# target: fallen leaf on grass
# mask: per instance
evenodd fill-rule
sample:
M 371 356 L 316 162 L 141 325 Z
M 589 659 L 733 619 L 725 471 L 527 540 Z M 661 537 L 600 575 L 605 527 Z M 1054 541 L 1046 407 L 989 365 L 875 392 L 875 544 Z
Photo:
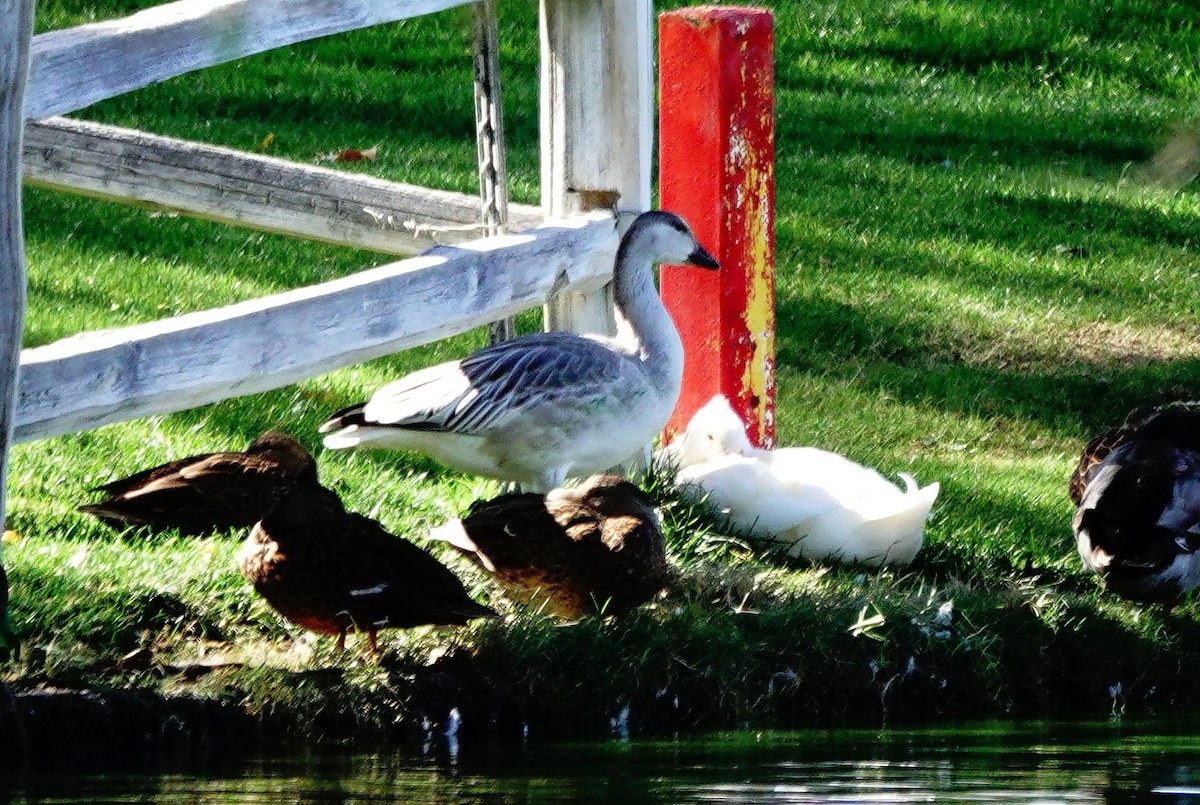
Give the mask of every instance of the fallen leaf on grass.
M 340 151 L 327 153 L 323 157 L 325 161 L 345 162 L 373 161 L 377 158 L 378 146 L 374 146 L 367 149 L 344 148 Z

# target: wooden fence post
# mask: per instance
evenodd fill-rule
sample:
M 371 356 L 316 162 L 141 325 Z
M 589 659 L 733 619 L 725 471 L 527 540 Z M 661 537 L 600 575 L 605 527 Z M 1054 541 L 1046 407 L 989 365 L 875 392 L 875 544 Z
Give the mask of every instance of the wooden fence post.
M 620 194 L 620 208 L 641 211 L 649 208 L 651 153 L 653 134 L 652 0 L 540 0 L 541 78 L 540 92 L 541 184 L 543 212 L 553 218 L 604 205 L 614 191 Z M 545 305 L 546 329 L 601 333 L 615 331 L 610 291 L 607 287 L 590 293 L 564 294 Z
M 24 122 L 24 92 L 27 81 L 34 0 L 0 0 L 0 534 L 4 529 L 6 506 L 6 479 L 9 449 L 11 445 L 24 314 L 26 288 L 21 197 L 21 145 Z M 0 649 L 12 648 L 12 635 L 8 632 L 7 619 L 8 587 L 0 554 Z
M 663 13 L 659 19 L 660 125 L 660 206 L 681 214 L 722 264 L 719 273 L 697 272 L 664 266 L 661 277 L 662 295 L 683 338 L 686 356 L 684 388 L 664 436 L 665 441 L 685 427 L 692 414 L 715 394 L 725 394 L 746 424 L 751 441 L 762 447 L 772 446 L 774 435 L 774 286 L 773 201 L 774 177 L 773 20 L 769 10 L 708 6 Z
M 478 166 L 483 234 L 489 237 L 501 233 L 508 224 L 508 200 L 506 154 L 504 134 L 496 0 L 477 0 L 473 5 L 474 37 L 474 92 Z M 508 316 L 489 324 L 491 344 L 516 337 L 515 317 Z

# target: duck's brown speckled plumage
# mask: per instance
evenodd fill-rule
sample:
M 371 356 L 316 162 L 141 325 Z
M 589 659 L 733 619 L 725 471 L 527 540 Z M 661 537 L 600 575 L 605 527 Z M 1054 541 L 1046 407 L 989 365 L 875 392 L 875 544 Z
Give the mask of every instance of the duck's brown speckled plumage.
M 1069 493 L 1077 508 L 1073 522 L 1079 553 L 1086 566 L 1102 577 L 1107 588 L 1117 594 L 1137 601 L 1174 603 L 1180 595 L 1200 585 L 1200 404 L 1176 403 L 1162 406 L 1137 408 L 1120 425 L 1088 442 L 1070 480 Z
M 144 526 L 156 531 L 175 529 L 186 535 L 205 534 L 213 531 L 249 527 L 262 518 L 275 502 L 297 482 L 316 483 L 317 473 L 315 461 L 300 443 L 285 434 L 266 431 L 243 452 L 223 452 L 197 455 L 154 467 L 95 489 L 110 496 L 103 501 L 78 507 L 80 511 L 93 515 L 112 528 Z
M 663 587 L 668 575 L 663 538 L 653 505 L 635 485 L 617 476 L 594 476 L 575 488 L 555 489 L 545 496 L 532 493 L 508 494 L 473 504 L 464 518 L 434 531 L 478 564 L 515 599 L 563 617 L 575 618 L 594 613 L 612 614 L 629 610 L 651 599 Z
M 367 631 L 374 648 L 376 630 L 423 625 L 461 625 L 474 618 L 496 615 L 493 610 L 472 600 L 459 579 L 432 556 L 415 545 L 386 531 L 379 523 L 367 517 L 346 511 L 338 495 L 316 484 L 295 486 L 252 530 L 239 557 L 242 574 L 269 603 L 287 619 L 314 632 L 339 635 L 339 646 L 348 630 Z
M 1134 437 L 1145 423 L 1154 418 L 1161 408 L 1153 406 L 1142 406 L 1131 411 L 1121 425 L 1104 432 L 1090 440 L 1084 448 L 1070 479 L 1069 486 L 1069 494 L 1073 503 L 1078 506 L 1081 501 L 1087 484 L 1095 475 L 1101 463 L 1114 449 L 1124 444 Z

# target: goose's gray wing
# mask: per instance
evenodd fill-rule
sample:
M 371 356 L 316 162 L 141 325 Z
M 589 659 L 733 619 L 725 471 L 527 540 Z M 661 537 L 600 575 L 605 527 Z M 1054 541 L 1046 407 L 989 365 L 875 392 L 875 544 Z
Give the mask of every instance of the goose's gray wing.
M 574 399 L 591 396 L 605 396 L 632 366 L 631 359 L 595 340 L 572 333 L 556 332 L 533 334 L 482 349 L 461 360 L 419 370 L 378 390 L 362 411 L 367 423 L 405 428 L 473 434 L 493 429 L 526 409 L 565 398 Z

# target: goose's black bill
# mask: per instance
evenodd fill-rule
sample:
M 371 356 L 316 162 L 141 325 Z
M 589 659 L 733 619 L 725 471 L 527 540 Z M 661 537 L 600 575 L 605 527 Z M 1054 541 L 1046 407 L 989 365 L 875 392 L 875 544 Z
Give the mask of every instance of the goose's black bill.
M 714 270 L 719 269 L 719 262 L 702 246 L 697 246 L 696 250 L 692 252 L 688 259 L 689 264 L 700 267 Z

